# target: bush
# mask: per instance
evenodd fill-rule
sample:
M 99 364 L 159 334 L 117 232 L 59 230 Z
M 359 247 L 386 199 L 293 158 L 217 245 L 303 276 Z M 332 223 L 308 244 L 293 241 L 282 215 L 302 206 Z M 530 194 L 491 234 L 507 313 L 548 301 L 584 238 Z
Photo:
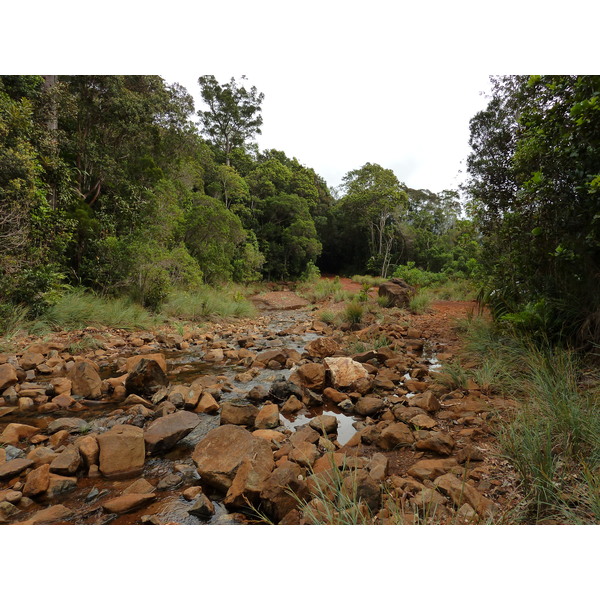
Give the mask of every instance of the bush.
M 362 321 L 363 316 L 364 312 L 364 306 L 358 302 L 354 301 L 345 306 L 344 312 L 344 317 L 347 322 L 353 325 L 358 324 Z
M 409 301 L 409 310 L 415 314 L 422 314 L 426 312 L 430 309 L 431 303 L 433 298 L 430 292 L 425 290 L 419 290 Z
M 238 291 L 234 289 L 223 288 L 218 290 L 207 286 L 203 286 L 191 292 L 179 291 L 171 293 L 163 307 L 162 311 L 164 315 L 192 321 L 203 321 L 212 316 L 231 317 L 251 317 L 257 312 L 254 306 Z

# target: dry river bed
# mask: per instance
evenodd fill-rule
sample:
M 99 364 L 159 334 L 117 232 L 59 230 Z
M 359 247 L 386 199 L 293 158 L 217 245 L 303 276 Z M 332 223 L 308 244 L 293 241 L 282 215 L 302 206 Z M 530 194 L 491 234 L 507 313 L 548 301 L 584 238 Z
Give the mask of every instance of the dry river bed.
M 409 315 L 397 309 L 386 310 L 385 320 L 342 331 L 322 322 L 290 293 L 263 299 L 261 316 L 179 334 L 88 329 L 44 341 L 34 340 L 19 353 L 0 355 L 0 524 L 242 524 L 259 522 L 258 513 L 279 524 L 304 524 L 326 509 L 315 491 L 326 482 L 340 481 L 343 490 L 361 499 L 363 523 L 500 523 L 519 500 L 513 474 L 494 450 L 494 426 L 510 406 L 501 398 L 488 397 L 471 381 L 466 389 L 451 391 L 436 379 L 435 372 L 458 351 L 458 340 L 452 328 L 454 318 L 474 309 L 471 303 L 437 303 L 429 315 Z M 73 339 L 94 341 L 95 348 L 74 354 Z

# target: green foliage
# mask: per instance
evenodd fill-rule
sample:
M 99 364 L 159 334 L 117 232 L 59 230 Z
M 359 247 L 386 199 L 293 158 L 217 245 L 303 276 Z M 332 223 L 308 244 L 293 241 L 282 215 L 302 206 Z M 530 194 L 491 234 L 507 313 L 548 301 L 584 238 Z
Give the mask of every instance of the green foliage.
M 190 321 L 203 321 L 213 316 L 230 317 L 250 317 L 255 315 L 256 309 L 238 290 L 227 288 L 215 289 L 207 286 L 203 286 L 191 292 L 178 291 L 171 293 L 161 312 L 168 317 L 184 319 Z
M 364 313 L 365 309 L 363 305 L 358 302 L 354 301 L 346 305 L 343 313 L 345 321 L 351 325 L 355 325 L 360 324 L 363 318 Z
M 418 290 L 416 294 L 410 299 L 409 304 L 409 310 L 415 314 L 422 314 L 428 311 L 430 308 L 433 298 L 432 294 L 427 290 Z

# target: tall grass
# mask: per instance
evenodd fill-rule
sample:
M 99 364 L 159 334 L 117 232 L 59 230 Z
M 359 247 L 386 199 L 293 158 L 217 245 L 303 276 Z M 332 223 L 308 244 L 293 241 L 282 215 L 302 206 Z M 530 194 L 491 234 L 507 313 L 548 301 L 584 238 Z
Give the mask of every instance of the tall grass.
M 334 296 L 337 292 L 343 292 L 339 277 L 332 279 L 320 279 L 316 281 L 313 280 L 299 284 L 296 289 L 297 293 L 312 303 L 319 302 Z
M 239 290 L 224 288 L 219 290 L 204 286 L 192 292 L 177 292 L 170 294 L 162 309 L 163 315 L 172 318 L 179 318 L 191 321 L 202 321 L 214 316 L 227 317 L 251 317 L 256 314 L 256 310 L 252 303 L 246 299 Z
M 370 287 L 374 287 L 378 286 L 387 281 L 387 278 L 368 276 L 370 275 L 355 275 L 350 279 L 354 282 L 358 283 L 362 285 L 365 284 Z
M 422 314 L 426 312 L 430 309 L 433 298 L 432 294 L 427 290 L 421 289 L 423 290 L 418 290 L 416 294 L 410 299 L 409 304 L 409 310 L 415 314 Z

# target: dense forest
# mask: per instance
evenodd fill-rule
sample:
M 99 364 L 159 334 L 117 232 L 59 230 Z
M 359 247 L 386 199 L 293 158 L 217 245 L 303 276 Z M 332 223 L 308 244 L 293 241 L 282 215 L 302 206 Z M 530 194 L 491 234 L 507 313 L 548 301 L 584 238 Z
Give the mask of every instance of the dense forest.
M 68 289 L 81 288 L 109 295 L 125 296 L 156 311 L 173 290 L 191 290 L 200 285 L 303 279 L 318 273 L 379 275 L 431 272 L 474 281 L 497 317 L 529 330 L 538 329 L 581 342 L 600 339 L 600 187 L 598 138 L 600 126 L 600 78 L 594 76 L 502 77 L 496 79 L 487 109 L 472 118 L 469 175 L 462 203 L 457 190 L 432 191 L 410 189 L 390 170 L 371 162 L 348 171 L 338 189 L 331 189 L 314 170 L 276 149 L 260 150 L 255 140 L 261 131 L 263 95 L 243 78 L 221 84 L 212 75 L 198 78 L 204 105 L 196 108 L 188 91 L 157 76 L 1 76 L 0 81 L 0 300 L 4 314 L 16 305 L 26 306 L 32 315 L 41 314 Z

